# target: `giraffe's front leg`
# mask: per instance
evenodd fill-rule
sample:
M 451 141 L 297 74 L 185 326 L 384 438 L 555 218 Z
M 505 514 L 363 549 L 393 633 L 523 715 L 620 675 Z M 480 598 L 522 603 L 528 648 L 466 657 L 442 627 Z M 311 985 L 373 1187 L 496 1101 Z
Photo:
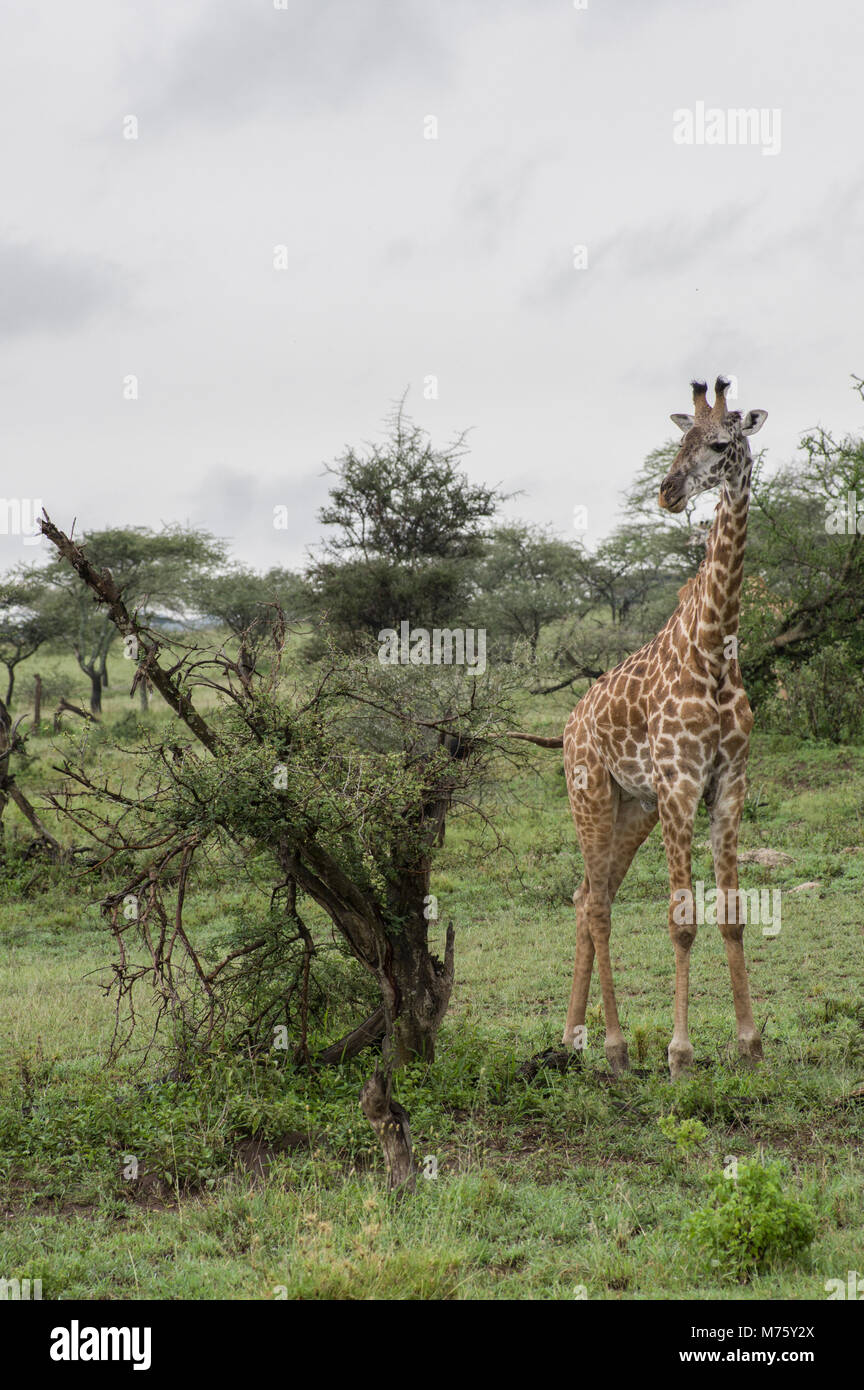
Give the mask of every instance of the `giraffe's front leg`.
M 675 953 L 675 1001 L 673 1034 L 667 1051 L 671 1080 L 677 1080 L 691 1067 L 694 1054 L 688 1031 L 689 980 L 690 954 L 697 930 L 696 913 L 692 888 L 691 865 L 693 823 L 699 794 L 687 783 L 685 787 L 679 785 L 666 788 L 659 794 L 658 801 L 669 875 L 670 891 L 668 921 L 669 931 Z
M 724 942 L 730 973 L 737 1026 L 738 1048 L 741 1056 L 754 1062 L 762 1061 L 763 1052 L 761 1036 L 753 1018 L 748 977 L 743 948 L 744 904 L 739 891 L 737 852 L 738 834 L 741 812 L 746 792 L 745 770 L 743 766 L 739 769 L 732 769 L 718 783 L 715 795 L 709 808 L 712 846 L 718 895 L 718 923 Z

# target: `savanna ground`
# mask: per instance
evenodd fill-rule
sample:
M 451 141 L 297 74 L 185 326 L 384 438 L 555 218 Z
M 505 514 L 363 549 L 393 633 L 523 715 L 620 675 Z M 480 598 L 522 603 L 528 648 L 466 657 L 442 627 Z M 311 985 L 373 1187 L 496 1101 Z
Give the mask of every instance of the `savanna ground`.
M 864 1268 L 864 1095 L 864 1006 L 861 989 L 864 867 L 864 748 L 809 744 L 756 732 L 741 847 L 783 850 L 793 861 L 777 869 L 745 865 L 741 886 L 782 888 L 782 930 L 772 939 L 753 926 L 744 934 L 756 1015 L 765 1035 L 765 1065 L 752 1072 L 737 1063 L 728 972 L 717 927 L 701 926 L 693 954 L 690 1022 L 697 1063 L 690 1079 L 671 1087 L 664 1055 L 672 1024 L 673 955 L 666 928 L 666 872 L 659 829 L 641 850 L 615 904 L 612 945 L 618 997 L 634 1070 L 614 1081 L 606 1068 L 596 980 L 584 1063 L 524 1080 L 518 1068 L 532 1054 L 558 1045 L 570 984 L 574 938 L 573 889 L 581 874 L 558 752 L 532 749 L 518 778 L 507 776 L 491 812 L 509 847 L 478 862 L 468 824 L 452 818 L 433 880 L 441 948 L 447 920 L 456 924 L 457 982 L 434 1064 L 412 1066 L 398 1074 L 396 1097 L 409 1109 L 416 1153 L 429 1173 L 403 1201 L 386 1197 L 380 1149 L 358 1106 L 359 1087 L 375 1063 L 370 1052 L 341 1067 L 298 1070 L 283 1050 L 263 1061 L 223 1057 L 182 1080 L 166 1079 L 165 1057 L 128 1052 L 108 1064 L 114 1003 L 103 995 L 115 949 L 96 902 L 113 885 L 88 873 L 15 858 L 0 898 L 0 1276 L 41 1278 L 44 1298 L 305 1299 L 782 1299 L 825 1298 L 825 1281 Z M 727 1282 L 684 1237 L 685 1218 L 708 1201 L 706 1179 L 729 1161 L 760 1155 L 785 1162 L 787 1190 L 808 1200 L 818 1217 L 815 1241 L 796 1261 L 768 1268 L 745 1284 Z M 186 914 L 198 945 L 215 940 L 237 912 L 256 910 L 254 882 L 198 878 Z M 102 728 L 88 733 L 91 764 L 114 768 L 131 754 L 112 750 L 117 724 L 127 749 L 135 747 L 137 714 L 115 660 Z M 19 777 L 28 794 L 57 780 L 55 741 L 46 722 Z M 557 732 L 573 702 L 566 693 L 526 704 L 524 727 Z M 695 1147 L 682 1152 L 657 1123 L 671 1111 L 706 1128 Z M 344 1003 L 316 1023 L 315 1040 L 327 1043 L 362 1016 Z M 693 877 L 712 883 L 707 819 L 699 812 Z M 23 845 L 30 833 L 11 807 L 6 829 Z M 143 721 L 153 730 L 168 717 L 155 706 Z M 65 738 L 78 744 L 84 728 L 71 720 Z

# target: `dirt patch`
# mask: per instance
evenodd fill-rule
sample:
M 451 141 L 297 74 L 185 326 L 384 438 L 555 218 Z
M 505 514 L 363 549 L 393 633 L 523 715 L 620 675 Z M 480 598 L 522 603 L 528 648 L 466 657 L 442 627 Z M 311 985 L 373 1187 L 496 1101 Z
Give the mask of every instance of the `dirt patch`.
M 274 1156 L 313 1147 L 310 1136 L 302 1131 L 290 1131 L 272 1140 L 256 1137 L 247 1137 L 235 1141 L 231 1148 L 234 1163 L 227 1170 L 219 1173 L 212 1185 L 201 1182 L 182 1182 L 179 1189 L 169 1180 L 163 1168 L 151 1168 L 141 1165 L 135 1178 L 125 1180 L 116 1196 L 129 1205 L 146 1210 L 176 1209 L 180 1200 L 205 1199 L 217 1196 L 231 1178 L 231 1168 L 250 1177 L 255 1184 L 267 1181 Z M 50 1212 L 61 1215 L 93 1215 L 105 1210 L 103 1202 L 91 1200 L 79 1201 L 46 1197 L 27 1198 L 32 1191 L 25 1182 L 17 1182 L 7 1200 L 0 1205 L 0 1217 L 10 1218 L 25 1209 L 43 1213 Z
M 273 1158 L 277 1155 L 311 1147 L 309 1135 L 301 1131 L 290 1131 L 276 1139 L 268 1140 L 261 1137 L 246 1137 L 235 1141 L 232 1147 L 234 1170 L 247 1175 L 256 1183 L 267 1181 Z M 134 1205 L 150 1209 L 177 1205 L 178 1193 L 174 1185 L 169 1182 L 162 1171 L 143 1169 L 133 1181 L 128 1184 L 129 1194 Z M 213 1187 L 191 1182 L 181 1184 L 180 1196 L 190 1198 L 214 1195 L 230 1178 L 230 1171 L 219 1175 Z
M 174 1188 L 161 1174 L 151 1171 L 144 1171 L 135 1179 L 128 1183 L 131 1204 L 147 1210 L 163 1209 L 177 1205 L 178 1196 Z
M 739 853 L 737 862 L 745 864 L 755 864 L 771 868 L 791 865 L 794 861 L 791 856 L 781 851 L 768 848 L 758 848 Z
M 270 1141 L 259 1137 L 242 1139 L 235 1146 L 236 1165 L 239 1169 L 255 1178 L 266 1181 L 274 1156 L 311 1147 L 309 1136 L 301 1131 L 291 1131 L 277 1139 Z

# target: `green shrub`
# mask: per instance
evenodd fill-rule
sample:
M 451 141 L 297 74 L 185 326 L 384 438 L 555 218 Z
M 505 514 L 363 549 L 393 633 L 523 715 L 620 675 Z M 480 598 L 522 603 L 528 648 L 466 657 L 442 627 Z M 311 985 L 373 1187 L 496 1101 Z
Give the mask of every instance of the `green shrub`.
M 809 1246 L 815 1235 L 815 1214 L 806 1203 L 783 1192 L 783 1170 L 780 1164 L 744 1160 L 737 1165 L 737 1177 L 716 1176 L 711 1179 L 713 1202 L 688 1217 L 686 1230 L 688 1240 L 705 1253 L 724 1278 L 743 1282 L 770 1262 L 792 1257 Z
M 704 1142 L 707 1137 L 708 1132 L 705 1126 L 698 1119 L 692 1118 L 679 1119 L 673 1112 L 667 1115 L 661 1115 L 658 1119 L 657 1124 L 664 1136 L 674 1143 L 679 1153 L 687 1155 Z
M 807 662 L 795 668 L 782 668 L 783 696 L 777 691 L 766 701 L 761 712 L 763 726 L 804 738 L 825 739 L 835 743 L 854 742 L 864 738 L 864 677 L 846 642 L 839 642 L 823 648 Z

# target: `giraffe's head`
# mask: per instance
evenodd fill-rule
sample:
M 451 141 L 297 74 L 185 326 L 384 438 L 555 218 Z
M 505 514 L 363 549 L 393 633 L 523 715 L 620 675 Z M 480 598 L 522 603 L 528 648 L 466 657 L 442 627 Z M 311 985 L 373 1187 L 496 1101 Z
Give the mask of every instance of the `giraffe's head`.
M 692 381 L 694 414 L 673 414 L 670 418 L 685 433 L 680 449 L 667 475 L 661 483 L 658 500 L 660 506 L 674 513 L 681 512 L 692 497 L 726 482 L 735 495 L 748 484 L 752 460 L 746 437 L 758 432 L 767 417 L 765 410 L 750 410 L 743 418 L 739 411 L 727 411 L 725 397 L 730 382 L 719 376 L 715 384 L 715 399 L 712 407 L 708 406 L 706 382 Z

